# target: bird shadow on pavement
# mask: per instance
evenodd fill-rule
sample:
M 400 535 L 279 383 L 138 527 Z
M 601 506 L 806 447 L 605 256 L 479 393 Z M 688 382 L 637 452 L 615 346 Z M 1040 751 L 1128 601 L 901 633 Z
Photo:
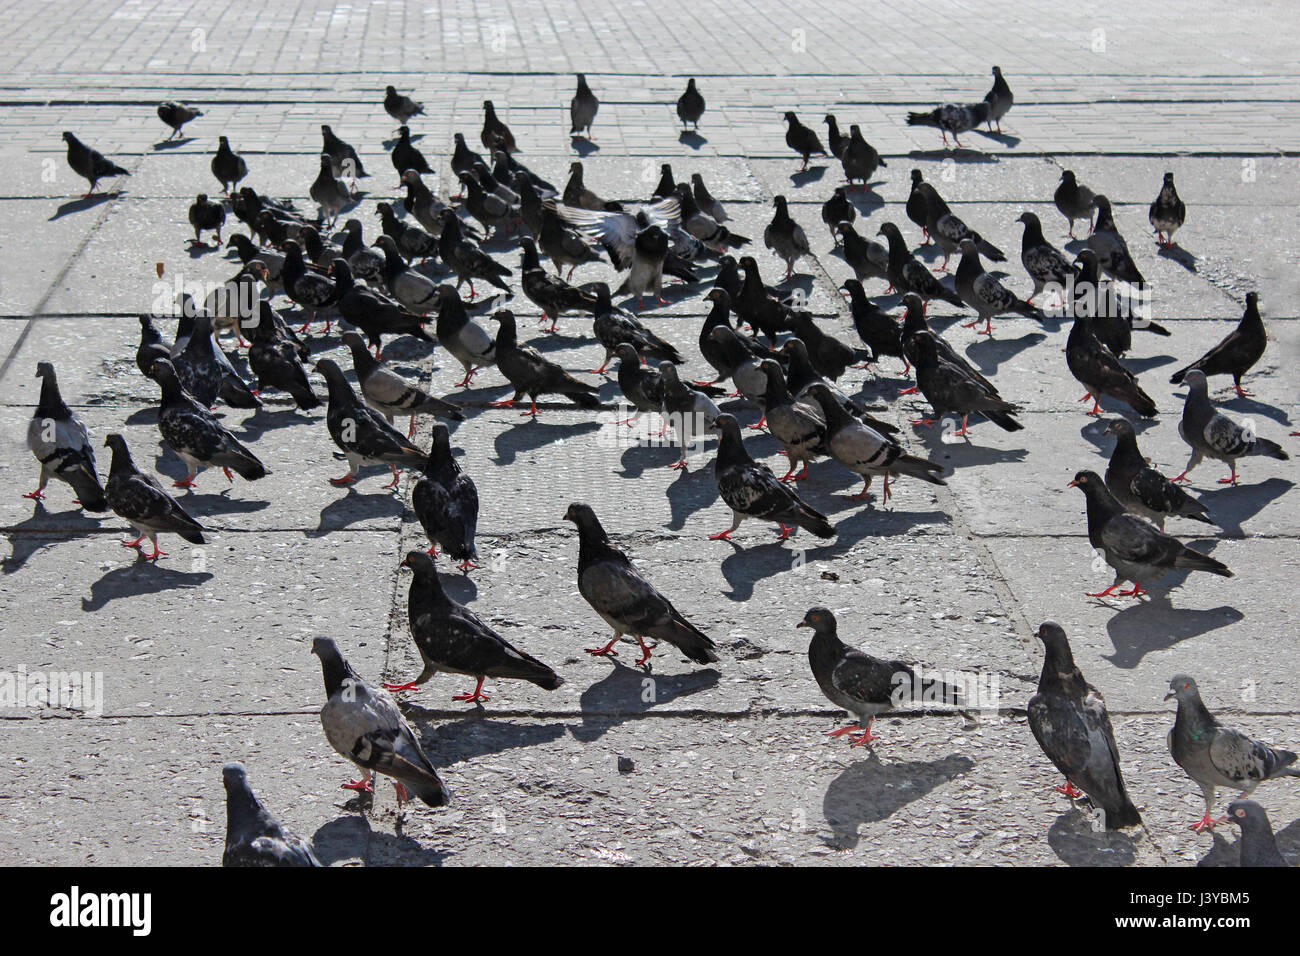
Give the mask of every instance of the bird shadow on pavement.
M 1014 148 L 1021 144 L 1021 138 L 1010 134 L 982 129 L 975 129 L 971 131 L 987 139 L 993 140 L 1009 148 Z
M 999 162 L 998 157 L 964 145 L 960 147 L 939 148 L 928 150 L 917 149 L 910 151 L 907 155 L 910 160 L 942 161 L 946 159 L 952 159 L 955 163 L 970 164 L 990 164 Z
M 60 205 L 52 216 L 46 221 L 54 221 L 71 214 L 91 209 L 103 203 L 117 198 L 124 194 L 120 189 L 113 192 L 95 194 L 88 197 L 80 197 Z
M 503 466 L 513 464 L 519 454 L 536 450 L 601 428 L 600 421 L 589 421 L 567 424 L 553 424 L 541 421 L 539 417 L 500 432 L 494 439 L 495 458 L 491 459 L 495 464 Z
M 806 170 L 794 172 L 790 175 L 789 179 L 796 188 L 818 182 L 825 176 L 826 172 L 829 167 L 827 165 L 809 166 Z
M 581 159 L 601 150 L 599 145 L 583 137 L 571 137 L 571 148 L 578 154 Z
M 1220 486 L 1193 496 L 1198 498 L 1209 510 L 1211 518 L 1229 535 L 1235 537 L 1244 536 L 1243 523 L 1254 516 L 1295 486 L 1294 482 L 1274 476 L 1261 483 L 1253 485 Z
M 323 824 L 312 836 L 313 850 L 322 863 L 329 865 L 340 860 L 359 859 L 368 864 L 372 859 L 379 865 L 429 865 L 440 866 L 448 854 L 425 846 L 411 837 L 372 828 L 369 819 L 362 813 L 350 813 Z
M 1234 607 L 1224 605 L 1207 609 L 1180 608 L 1173 606 L 1169 591 L 1163 591 L 1145 600 L 1140 599 L 1115 613 L 1106 623 L 1108 635 L 1115 649 L 1115 653 L 1102 656 L 1115 666 L 1124 669 L 1135 669 L 1147 654 L 1168 649 L 1183 641 L 1198 637 L 1244 619 L 1244 614 Z M 1190 572 L 1180 571 L 1166 577 L 1172 581 L 1171 588 L 1181 584 Z M 1115 606 L 1101 599 L 1095 599 L 1107 607 Z
M 92 584 L 90 598 L 82 598 L 82 612 L 93 612 L 101 610 L 112 601 L 119 598 L 153 594 L 165 591 L 200 587 L 215 576 L 210 572 L 182 572 L 165 565 L 145 560 L 139 556 L 130 564 L 111 569 Z
M 1093 828 L 1093 816 L 1076 806 L 1056 818 L 1048 831 L 1047 841 L 1050 848 L 1062 862 L 1074 867 L 1130 866 L 1136 861 L 1135 839 L 1124 831 L 1112 830 L 1099 831 Z
M 1274 406 L 1263 403 L 1249 397 L 1241 397 L 1231 393 L 1233 397 L 1215 402 L 1219 409 L 1245 415 L 1256 415 L 1267 418 L 1289 428 L 1292 424 L 1289 413 Z
M 1015 339 L 995 339 L 990 336 L 982 336 L 980 340 L 973 343 L 965 349 L 965 354 L 983 375 L 988 376 L 994 375 L 1002 363 L 1009 360 L 1018 354 L 1045 340 L 1047 336 L 1041 332 L 1032 332 Z
M 540 746 L 556 742 L 566 735 L 566 726 L 563 722 L 518 724 L 504 719 L 492 719 L 481 706 L 466 709 L 464 715 L 446 719 L 445 711 L 425 710 L 413 701 L 404 701 L 403 709 L 418 728 L 421 746 L 436 766 L 441 767 L 456 763 L 468 762 L 510 750 Z
M 151 148 L 155 151 L 164 151 L 179 148 L 188 144 L 196 141 L 197 137 L 191 136 L 180 137 L 182 138 L 167 139 L 154 143 Z
M 1162 354 L 1135 358 L 1125 358 L 1122 363 L 1127 369 L 1135 375 L 1143 375 L 1153 370 L 1172 363 L 1177 360 L 1172 356 Z
M 349 486 L 346 494 L 334 500 L 321 510 L 317 529 L 304 532 L 307 538 L 322 537 L 329 533 L 369 519 L 393 518 L 399 520 L 404 512 L 403 502 L 389 491 L 361 494 L 353 486 Z M 362 468 L 358 475 L 358 481 L 364 481 L 363 473 L 370 471 L 379 474 L 378 466 L 371 468 Z
M 1138 436 L 1152 428 L 1158 427 L 1158 422 L 1155 418 L 1145 419 L 1114 414 L 1093 417 L 1080 428 L 1080 436 L 1095 447 L 1099 453 L 1108 460 L 1113 452 L 1116 441 L 1104 432 L 1110 419 L 1126 418 Z
M 833 834 L 825 842 L 834 849 L 847 850 L 857 847 L 860 839 L 858 831 L 861 824 L 880 822 L 890 818 L 907 805 L 924 797 L 936 788 L 972 770 L 976 764 L 970 757 L 955 753 L 931 761 L 882 761 L 874 749 L 868 749 L 864 758 L 850 765 L 830 783 L 823 798 L 822 813 Z
M 666 490 L 670 508 L 670 519 L 666 527 L 670 530 L 682 530 L 691 514 L 708 509 L 719 498 L 711 459 L 702 463 L 698 456 L 693 459 L 688 456 L 688 468 L 680 470 L 678 476 Z
M 846 192 L 847 197 L 858 212 L 864 216 L 868 216 L 873 212 L 884 207 L 884 200 L 877 192 L 870 188 L 873 185 L 880 185 L 881 181 L 868 182 L 868 188 L 864 190 L 851 189 Z
M 708 143 L 708 140 L 697 132 L 692 130 L 690 131 L 684 130 L 679 133 L 678 138 L 679 142 L 693 149 L 698 150 Z
M 300 411 L 292 404 L 273 409 L 265 403 L 241 422 L 242 439 L 247 443 L 254 443 L 265 434 L 273 430 L 301 423 L 311 427 L 320 419 L 312 415 L 311 411 Z
M 636 444 L 626 450 L 620 458 L 621 470 L 614 473 L 617 477 L 631 479 L 639 478 L 646 470 L 664 468 L 676 461 L 680 454 L 680 449 L 668 445 Z
M 954 471 L 962 467 L 971 467 L 1024 461 L 1028 453 L 1026 448 L 1000 449 L 977 444 L 969 438 L 958 440 L 944 440 L 945 422 L 951 423 L 954 429 L 960 425 L 960 419 L 950 415 L 947 419 L 941 419 L 938 425 L 922 426 L 911 426 L 914 435 L 928 452 L 926 456 L 937 463 L 943 463 Z M 996 425 L 972 414 L 971 428 L 977 420 L 982 428 L 997 429 Z M 942 452 L 941 458 L 934 457 L 937 452 Z
M 544 353 L 573 349 L 592 343 L 590 336 L 571 335 L 560 332 L 548 332 L 539 329 L 536 335 L 524 343 Z M 568 370 L 580 374 L 589 370 Z
M 583 722 L 567 727 L 577 741 L 586 743 L 597 739 L 618 725 L 688 696 L 717 686 L 721 677 L 720 671 L 710 667 L 679 674 L 653 674 L 613 659 L 613 668 L 606 676 L 590 684 L 579 698 Z M 679 653 L 671 645 L 661 642 L 655 653 Z M 623 644 L 624 652 L 637 651 L 635 644 Z M 646 700 L 648 688 L 654 689 Z
M 1210 849 L 1197 862 L 1197 867 L 1240 867 L 1240 837 L 1230 844 L 1218 830 L 1211 831 L 1213 843 Z M 1279 849 L 1293 867 L 1297 865 L 1297 861 L 1300 856 L 1300 820 L 1296 820 L 1287 826 L 1275 832 L 1275 838 Z
M 1162 258 L 1168 259 L 1183 267 L 1189 272 L 1194 274 L 1198 272 L 1196 256 L 1176 243 L 1171 247 L 1159 247 L 1157 254 Z
M 206 519 L 217 515 L 248 514 L 264 510 L 270 506 L 270 502 L 266 500 L 248 499 L 235 497 L 230 486 L 218 492 L 191 491 L 185 494 L 177 494 L 176 499 L 189 513 L 201 515 Z

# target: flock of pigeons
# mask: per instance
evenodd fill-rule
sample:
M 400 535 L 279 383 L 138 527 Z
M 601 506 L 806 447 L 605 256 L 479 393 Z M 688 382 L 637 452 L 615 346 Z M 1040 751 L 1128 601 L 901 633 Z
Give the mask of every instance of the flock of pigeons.
M 680 184 L 667 163 L 652 195 L 638 204 L 606 200 L 587 187 L 579 161 L 560 190 L 521 163 L 514 135 L 485 100 L 480 155 L 457 133 L 449 164 L 460 184 L 459 207 L 436 195 L 422 178 L 435 172 L 409 133 L 423 106 L 389 86 L 382 106 L 399 125 L 390 156 L 405 195 L 376 205 L 382 232 L 368 245 L 359 219 L 337 219 L 360 200 L 356 181 L 367 176 L 357 151 L 326 126 L 311 196 L 321 210 L 315 217 L 243 184 L 249 167 L 222 135 L 210 166 L 225 199 L 200 194 L 188 211 L 196 245 L 212 232 L 219 248 L 229 213 L 246 229 L 224 240 L 242 267 L 201 303 L 183 296 L 175 339 L 167 343 L 149 314 L 140 316 L 139 371 L 158 385 L 160 437 L 189 470 L 174 486 L 189 489 L 205 467 L 255 482 L 267 467 L 212 411 L 215 403 L 256 408 L 267 391 L 283 390 L 302 411 L 319 406 L 312 370 L 326 383 L 326 428 L 350 470 L 332 483 L 353 484 L 362 466 L 389 466 L 396 489 L 402 468 L 420 470 L 411 503 L 432 547 L 408 553 L 410 630 L 425 666 L 411 681 L 374 687 L 353 670 L 331 638 L 316 638 L 327 698 L 320 717 L 329 744 L 362 771 L 347 787 L 369 792 L 374 772 L 393 779 L 399 803 L 412 797 L 436 808 L 452 798 L 391 695 L 415 690 L 440 671 L 473 677 L 477 685 L 455 699 L 481 703 L 486 678 L 517 679 L 555 690 L 563 679 L 444 592 L 434 558 L 439 549 L 465 573 L 476 566 L 477 490 L 452 452 L 448 427 L 434 422 L 427 450 L 414 441 L 420 415 L 462 422 L 466 409 L 402 377 L 382 360 L 383 339 L 407 334 L 442 346 L 464 371 L 460 386 L 492 367 L 514 388 L 501 407 L 558 395 L 580 408 L 600 408 L 599 391 L 521 340 L 513 311 L 494 309 L 495 334 L 471 318 L 476 280 L 500 292 L 496 306 L 521 289 L 554 331 L 563 313 L 588 313 L 607 368 L 613 360 L 631 426 L 642 413 L 658 413 L 683 448 L 674 468 L 688 467 L 686 449 L 716 434 L 715 483 L 735 520 L 712 538 L 728 539 L 746 518 L 774 523 L 783 541 L 798 528 L 831 539 L 836 528 L 794 489 L 813 461 L 831 459 L 871 483 L 905 476 L 942 486 L 942 466 L 906 452 L 895 426 L 876 418 L 835 384 L 850 369 L 897 357 L 934 410 L 917 427 L 948 417 L 966 437 L 973 414 L 1014 432 L 1020 409 L 926 322 L 927 303 L 935 298 L 972 311 L 980 335 L 1005 313 L 1045 319 L 1033 299 L 1047 292 L 1072 322 L 1065 357 L 1098 416 L 1103 395 L 1153 417 L 1157 407 L 1122 361 L 1137 331 L 1171 334 L 1142 315 L 1132 291 L 1144 284 L 1106 199 L 1064 172 L 1053 200 L 1073 232 L 1076 220 L 1091 223 L 1083 249 L 1073 261 L 1046 239 L 1038 216 L 1024 212 L 1021 260 L 1034 292 L 1023 300 L 981 265 L 1007 257 L 955 214 L 920 170 L 913 170 L 905 215 L 945 257 L 936 271 L 918 261 L 897 223 L 882 223 L 883 245 L 856 232 L 852 197 L 886 164 L 855 124 L 843 135 L 833 114 L 825 117 L 828 147 L 790 111 L 785 141 L 806 166 L 814 154 L 837 158 L 847 180 L 822 205 L 822 219 L 856 277 L 843 284 L 859 343 L 847 343 L 822 330 L 799 298 L 765 283 L 753 256 L 733 257 L 752 241 L 729 230 L 727 213 L 697 173 Z M 1233 574 L 1162 529 L 1171 516 L 1213 524 L 1213 515 L 1179 485 L 1206 456 L 1229 464 L 1234 485 L 1242 456 L 1289 457 L 1280 447 L 1214 408 L 1206 379 L 1231 374 L 1237 392 L 1268 341 L 1253 292 L 1237 330 L 1171 379 L 1188 387 L 1179 432 L 1191 450 L 1186 470 L 1170 480 L 1147 465 L 1127 418 L 1107 423 L 1117 442 L 1104 477 L 1081 469 L 1070 483 L 1086 496 L 1089 540 L 1115 571 L 1115 582 L 1099 594 L 1143 595 L 1142 584 L 1176 568 Z M 121 434 L 106 436 L 112 463 L 101 485 L 90 435 L 60 396 L 54 366 L 40 362 L 41 398 L 30 425 L 29 446 L 40 464 L 39 499 L 52 476 L 69 484 L 86 511 L 113 511 L 138 532 L 125 545 L 156 561 L 160 532 L 202 544 L 204 528 L 153 474 L 138 469 Z M 1067 778 L 1062 794 L 1087 797 L 1109 828 L 1138 825 L 1102 696 L 1075 667 L 1064 630 L 1048 621 L 1037 631 L 1047 655 L 1028 721 L 1043 751 Z M 1195 829 L 1213 828 L 1217 788 L 1242 790 L 1226 817 L 1241 825 L 1243 864 L 1283 865 L 1264 811 L 1245 797 L 1269 777 L 1300 775 L 1295 756 L 1220 725 L 1205 706 L 1190 676 L 1169 683 L 1179 709 L 1168 741 L 1173 758 L 1204 791 L 1207 810 Z M 573 502 L 563 516 L 577 527 L 579 591 L 614 634 L 591 654 L 612 656 L 620 639 L 636 639 L 647 667 L 656 642 L 667 642 L 695 663 L 717 662 L 717 646 L 654 587 L 608 537 L 591 506 Z M 855 716 L 853 746 L 871 743 L 873 718 L 897 705 L 900 676 L 917 692 L 961 708 L 962 689 L 919 679 L 905 662 L 879 659 L 842 643 L 832 611 L 814 606 L 798 626 L 811 628 L 810 667 L 826 697 Z M 229 763 L 226 865 L 317 865 L 310 846 L 283 830 L 250 789 L 243 766 Z M 662 299 L 664 275 L 695 285 L 703 265 L 716 267 L 697 344 L 713 380 L 688 382 L 677 371 L 685 357 L 613 296 Z M 1014 101 L 996 66 L 993 87 L 982 101 L 909 114 L 908 124 L 938 127 L 945 138 L 1002 121 Z M 729 383 L 788 454 L 789 470 L 780 478 L 751 456 L 738 417 L 717 407 Z M 763 241 L 786 265 L 786 279 L 811 246 L 779 195 Z M 307 330 L 343 320 L 353 377 L 328 357 L 312 363 Z M 1167 173 L 1149 219 L 1162 246 L 1185 223 L 1185 207 Z M 66 132 L 68 164 L 91 183 L 129 173 Z M 571 105 L 571 136 L 590 137 L 600 103 L 581 74 Z M 676 106 L 683 128 L 698 128 L 706 103 L 692 79 Z M 606 260 L 624 277 L 615 290 L 602 282 L 571 284 L 575 269 Z M 865 284 L 876 280 L 902 296 L 902 322 L 872 303 Z M 482 249 L 488 236 L 519 244 L 519 276 Z M 168 101 L 157 112 L 175 136 L 202 111 Z M 255 383 L 248 382 L 217 339 L 235 336 Z M 280 298 L 301 312 L 296 330 L 273 304 Z M 960 255 L 951 286 L 937 278 Z M 394 416 L 410 416 L 406 434 L 393 426 Z

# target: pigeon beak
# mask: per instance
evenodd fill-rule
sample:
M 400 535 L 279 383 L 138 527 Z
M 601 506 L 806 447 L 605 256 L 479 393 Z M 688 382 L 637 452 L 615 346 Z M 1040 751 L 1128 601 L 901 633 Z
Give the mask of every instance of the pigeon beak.
M 1072 480 L 1068 482 L 1066 487 L 1069 488 L 1077 487 L 1078 483 L 1076 480 Z
M 806 627 L 811 628 L 812 625 L 806 621 L 800 621 L 796 626 L 796 628 L 802 628 Z
M 1176 693 L 1172 691 L 1164 696 L 1163 700 L 1167 702 L 1168 701 L 1176 697 Z

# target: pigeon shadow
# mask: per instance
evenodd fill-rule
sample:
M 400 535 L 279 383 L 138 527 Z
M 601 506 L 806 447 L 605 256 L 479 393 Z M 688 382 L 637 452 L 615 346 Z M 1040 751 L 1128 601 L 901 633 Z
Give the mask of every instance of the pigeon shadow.
M 829 167 L 825 165 L 809 166 L 806 170 L 794 172 L 790 175 L 789 179 L 796 188 L 818 182 L 823 179 Z
M 679 142 L 693 149 L 698 150 L 708 143 L 707 139 L 694 130 L 684 130 L 679 133 L 678 138 Z
M 11 552 L 0 564 L 0 573 L 11 574 L 21 569 L 32 555 L 46 545 L 55 543 L 101 529 L 100 521 L 81 509 L 72 508 L 64 512 L 50 513 L 42 501 L 36 500 L 32 516 L 3 530 L 10 543 Z
M 270 506 L 270 502 L 265 500 L 252 500 L 237 498 L 232 495 L 232 489 L 228 487 L 219 493 L 197 493 L 193 491 L 177 499 L 184 507 L 207 518 L 218 515 L 247 514 L 263 510 Z
M 1128 866 L 1134 863 L 1136 858 L 1134 838 L 1121 830 L 1094 830 L 1092 816 L 1076 806 L 1059 816 L 1048 830 L 1047 844 L 1062 862 L 1074 867 Z
M 1102 657 L 1121 669 L 1135 669 L 1147 654 L 1168 649 L 1179 643 L 1244 620 L 1244 614 L 1234 607 L 1226 606 L 1200 610 L 1174 607 L 1168 593 L 1161 593 L 1146 600 L 1138 600 L 1114 614 L 1107 622 L 1107 631 L 1116 652 Z M 1176 578 L 1175 586 L 1182 583 L 1188 572 L 1179 572 L 1169 578 Z
M 941 463 L 953 471 L 963 467 L 974 467 L 1025 461 L 1028 452 L 1025 448 L 1001 449 L 975 444 L 969 436 L 960 440 L 947 440 L 943 437 L 950 428 L 955 431 L 961 422 L 954 415 L 941 420 L 937 426 L 912 426 L 914 434 L 929 453 L 926 457 L 937 463 Z M 971 428 L 977 420 L 983 428 L 997 428 L 994 424 L 971 415 Z
M 1219 408 L 1246 415 L 1259 416 L 1269 419 L 1287 427 L 1291 426 L 1290 414 L 1283 410 L 1248 397 L 1237 396 L 1232 392 L 1228 392 L 1232 397 L 1215 401 Z
M 92 584 L 90 597 L 82 599 L 82 612 L 97 612 L 112 601 L 120 598 L 154 594 L 165 591 L 198 587 L 215 577 L 211 572 L 181 572 L 145 559 L 137 555 L 136 560 L 131 564 L 115 568 L 107 572 L 97 581 Z
M 1154 369 L 1167 365 L 1176 361 L 1173 356 L 1165 355 L 1155 355 L 1138 358 L 1125 357 L 1122 364 L 1135 375 L 1142 375 Z
M 1014 148 L 1021 144 L 1021 138 L 1010 134 L 982 129 L 974 129 L 973 132 L 983 137 L 997 142 L 1009 148 Z
M 179 138 L 162 140 L 152 145 L 153 151 L 164 151 L 178 148 L 193 142 L 197 141 L 197 137 L 191 136 L 186 136 Z
M 255 442 L 267 432 L 298 423 L 312 425 L 320 419 L 312 415 L 311 410 L 301 411 L 291 401 L 286 405 L 272 409 L 267 402 L 267 396 L 262 396 L 263 405 L 255 410 L 253 414 L 245 418 L 241 424 L 244 440 L 249 443 Z M 285 398 L 289 398 L 288 393 L 277 393 Z
M 990 336 L 984 337 L 968 346 L 965 351 L 966 356 L 973 362 L 981 373 L 987 377 L 995 374 L 1002 363 L 1009 360 L 1021 352 L 1047 339 L 1044 333 L 1035 331 L 1014 339 L 995 339 Z
M 995 155 L 988 154 L 967 146 L 939 148 L 929 150 L 917 149 L 911 151 L 907 154 L 909 159 L 940 161 L 951 158 L 956 163 L 970 163 L 991 164 L 999 161 Z
M 670 519 L 666 526 L 670 530 L 682 530 L 691 515 L 708 508 L 719 498 L 711 458 L 698 455 L 687 455 L 688 467 L 679 471 L 679 475 L 665 491 L 670 507 Z
M 823 815 L 833 834 L 825 842 L 836 850 L 850 850 L 857 846 L 860 839 L 858 831 L 861 825 L 888 820 L 909 804 L 924 797 L 935 789 L 972 770 L 976 763 L 964 754 L 953 754 L 931 761 L 884 762 L 874 750 L 868 750 L 864 759 L 852 764 L 830 783 L 823 798 Z
M 867 217 L 873 212 L 884 207 L 885 203 L 883 198 L 874 190 L 869 187 L 881 185 L 881 181 L 868 182 L 868 189 L 849 189 L 846 194 L 852 204 L 862 216 Z
M 88 197 L 81 197 L 63 204 L 58 207 L 55 212 L 47 221 L 55 221 L 67 215 L 89 210 L 103 203 L 117 198 L 124 193 L 120 189 L 113 192 L 95 194 Z
M 566 728 L 563 723 L 537 724 L 516 724 L 506 720 L 490 718 L 481 705 L 466 709 L 464 715 L 446 721 L 444 711 L 426 710 L 413 701 L 407 699 L 403 708 L 420 729 L 421 745 L 437 767 L 469 761 L 515 749 L 539 746 L 556 742 L 565 736 Z M 450 688 L 444 683 L 447 693 L 450 698 Z
M 448 854 L 424 846 L 414 839 L 401 833 L 390 833 L 372 828 L 369 820 L 364 814 L 353 813 L 333 819 L 322 826 L 312 835 L 313 850 L 320 861 L 327 865 L 343 860 L 358 859 L 367 864 L 414 866 L 427 865 L 440 866 Z
M 579 699 L 583 722 L 568 729 L 581 744 L 594 741 L 616 726 L 628 720 L 653 712 L 657 708 L 719 685 L 721 674 L 716 669 L 706 668 L 681 674 L 654 674 L 612 659 L 613 669 L 604 677 L 588 686 Z M 656 650 L 657 654 L 678 653 L 671 645 L 661 642 Z M 628 650 L 636 646 L 623 644 Z
M 568 424 L 556 424 L 540 421 L 540 415 L 536 418 L 516 425 L 499 433 L 494 440 L 495 457 L 492 461 L 503 466 L 513 464 L 519 454 L 535 451 L 546 446 L 555 444 L 601 428 L 601 422 L 590 421 Z
M 389 491 L 371 494 L 359 494 L 353 486 L 349 486 L 346 495 L 333 501 L 321 510 L 318 526 L 315 530 L 305 532 L 307 537 L 323 537 L 329 533 L 366 520 L 388 518 L 400 520 L 404 512 L 404 506 L 401 500 Z M 362 468 L 358 475 L 358 480 L 365 480 L 364 475 L 367 471 L 379 474 L 379 466 Z
M 678 459 L 681 450 L 666 444 L 638 443 L 628 448 L 620 458 L 621 470 L 614 473 L 620 478 L 638 479 L 646 470 L 669 466 Z
M 1196 496 L 1209 510 L 1211 519 L 1222 528 L 1226 534 L 1236 537 L 1244 536 L 1243 524 L 1295 486 L 1293 481 L 1275 477 L 1255 485 L 1220 486 Z
M 1159 247 L 1157 254 L 1162 258 L 1168 259 L 1181 266 L 1189 272 L 1194 274 L 1198 273 L 1197 258 L 1194 254 L 1184 249 L 1176 243 L 1170 247 Z
M 600 146 L 588 139 L 576 136 L 571 138 L 571 148 L 578 154 L 580 158 L 584 158 L 600 150 Z
M 1211 830 L 1213 845 L 1197 863 L 1197 867 L 1240 867 L 1240 837 L 1230 844 L 1220 832 Z M 1279 850 L 1293 867 L 1297 865 L 1297 860 L 1300 856 L 1300 820 L 1296 820 L 1287 826 L 1275 832 L 1275 837 Z
M 1089 421 L 1080 428 L 1080 436 L 1095 447 L 1108 462 L 1114 450 L 1115 440 L 1104 431 L 1110 418 L 1125 418 L 1134 429 L 1137 436 L 1158 425 L 1157 419 L 1144 419 L 1119 415 L 1109 416 L 1091 416 Z

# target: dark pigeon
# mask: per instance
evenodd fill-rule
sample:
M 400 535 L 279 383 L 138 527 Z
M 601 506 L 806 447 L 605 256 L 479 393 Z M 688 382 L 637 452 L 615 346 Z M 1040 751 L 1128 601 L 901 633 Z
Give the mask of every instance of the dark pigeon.
M 793 111 L 788 111 L 783 115 L 788 127 L 785 136 L 786 145 L 800 155 L 802 159 L 801 172 L 807 169 L 810 157 L 815 154 L 828 155 L 815 132 L 801 123 Z
M 318 867 L 322 866 L 308 843 L 283 828 L 275 818 L 262 804 L 248 783 L 246 770 L 242 764 L 233 761 L 223 767 L 223 782 L 226 790 L 227 822 L 225 847 L 222 859 L 222 867 Z
M 1205 374 L 1199 369 L 1190 369 L 1184 377 L 1184 383 L 1188 389 L 1182 417 L 1179 423 L 1179 434 L 1193 451 L 1183 472 L 1172 480 L 1178 482 L 1186 480 L 1191 470 L 1206 457 L 1222 461 L 1230 465 L 1231 473 L 1229 477 L 1218 480 L 1220 484 L 1237 484 L 1236 460 L 1242 457 L 1263 456 L 1286 461 L 1291 456 L 1276 443 L 1255 434 L 1253 429 L 1239 424 L 1215 409 L 1208 396 L 1208 384 Z
M 198 472 L 205 467 L 219 467 L 232 483 L 234 472 L 246 480 L 256 480 L 266 476 L 267 471 L 263 463 L 190 394 L 183 389 L 175 368 L 167 359 L 157 359 L 150 370 L 150 377 L 160 386 L 161 398 L 158 414 L 158 427 L 164 443 L 181 458 L 187 469 L 187 476 L 172 483 L 176 487 L 193 488 Z
M 181 135 L 183 126 L 194 119 L 205 115 L 202 111 L 174 101 L 166 101 L 157 106 L 157 115 L 172 131 L 166 141 Z
M 547 359 L 534 347 L 518 344 L 515 316 L 511 310 L 503 309 L 494 313 L 491 318 L 500 324 L 495 344 L 495 356 L 497 368 L 514 389 L 513 398 L 491 403 L 493 407 L 511 407 L 526 394 L 531 401 L 530 410 L 521 414 L 531 417 L 537 417 L 537 397 L 550 394 L 562 395 L 579 407 L 592 409 L 600 407 L 599 389 L 595 386 L 579 381 L 557 364 Z
M 1289 867 L 1290 865 L 1281 853 L 1266 813 L 1260 805 L 1251 800 L 1238 800 L 1228 804 L 1228 820 L 1240 826 L 1242 832 L 1239 844 L 1239 867 Z
M 685 129 L 686 124 L 690 124 L 694 130 L 698 130 L 698 123 L 705 109 L 705 101 L 703 97 L 698 91 L 695 78 L 690 78 L 685 91 L 678 100 L 676 106 L 677 114 Z
M 1108 422 L 1105 431 L 1116 436 L 1116 443 L 1105 474 L 1106 485 L 1119 502 L 1128 510 L 1153 522 L 1163 531 L 1166 517 L 1179 516 L 1209 524 L 1214 524 L 1205 505 L 1193 498 L 1172 481 L 1151 467 L 1140 451 L 1132 424 L 1125 419 L 1117 418 Z
M 117 165 L 98 152 L 80 142 L 73 133 L 64 131 L 62 137 L 67 145 L 66 159 L 73 171 L 89 181 L 90 188 L 81 198 L 88 198 L 93 194 L 96 185 L 100 179 L 121 176 L 131 176 L 130 172 Z
M 386 464 L 391 470 L 394 478 L 384 489 L 396 488 L 400 478 L 399 467 L 417 467 L 423 464 L 426 456 L 406 438 L 389 425 L 381 414 L 362 404 L 340 368 L 333 360 L 327 358 L 316 362 L 315 369 L 325 377 L 329 393 L 326 420 L 328 430 L 335 444 L 342 450 L 350 465 L 350 473 L 329 481 L 336 486 L 355 483 L 360 466 L 364 464 Z
M 479 509 L 477 489 L 473 479 L 461 469 L 451 450 L 448 427 L 440 422 L 433 425 L 431 449 L 423 467 L 423 475 L 417 482 L 412 495 L 412 508 L 431 544 L 428 553 L 435 554 L 439 546 L 449 558 L 458 562 L 458 569 L 464 571 L 478 567 L 475 538 Z
M 229 193 L 248 173 L 247 163 L 231 149 L 227 136 L 221 135 L 219 139 L 219 146 L 211 161 L 210 167 L 213 174 L 222 185 L 223 192 Z
M 154 560 L 167 554 L 159 549 L 157 539 L 158 533 L 171 532 L 194 544 L 204 544 L 203 529 L 162 487 L 154 477 L 140 472 L 135 466 L 123 437 L 119 434 L 109 434 L 104 445 L 112 449 L 112 459 L 105 491 L 108 504 L 112 511 L 132 525 L 137 534 L 136 539 L 122 542 L 122 546 L 138 549 L 145 560 Z M 139 543 L 146 537 L 150 539 L 154 549 L 152 554 L 145 554 Z
M 1149 209 L 1149 220 L 1162 247 L 1166 249 L 1173 248 L 1173 233 L 1185 223 L 1186 209 L 1184 202 L 1179 198 L 1174 182 L 1173 172 L 1165 172 L 1161 189 Z
M 1206 377 L 1229 374 L 1233 377 L 1235 390 L 1239 397 L 1248 397 L 1252 394 L 1242 388 L 1241 380 L 1245 373 L 1258 362 L 1264 353 L 1267 343 L 1267 335 L 1258 306 L 1258 292 L 1249 292 L 1246 296 L 1246 306 L 1242 317 L 1237 327 L 1219 343 L 1194 362 L 1173 374 L 1170 379 L 1171 384 L 1180 384 L 1191 369 L 1199 369 Z

